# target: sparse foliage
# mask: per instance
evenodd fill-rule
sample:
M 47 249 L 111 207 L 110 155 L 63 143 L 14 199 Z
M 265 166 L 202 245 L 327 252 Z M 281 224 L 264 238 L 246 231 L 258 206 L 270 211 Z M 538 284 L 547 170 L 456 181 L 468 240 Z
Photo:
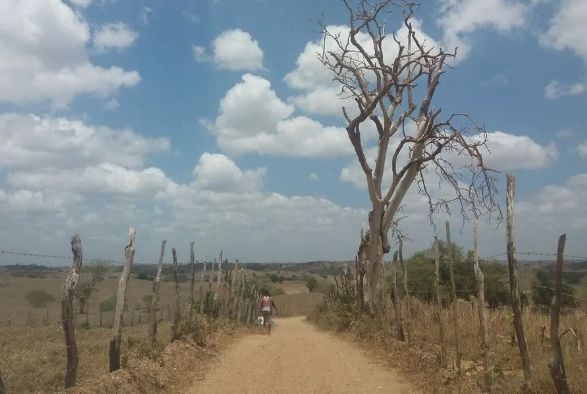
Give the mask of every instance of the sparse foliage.
M 347 123 L 346 130 L 364 174 L 372 207 L 369 216 L 369 241 L 367 246 L 365 300 L 373 307 L 380 299 L 383 255 L 389 252 L 388 232 L 398 220 L 397 214 L 406 194 L 416 180 L 420 192 L 428 199 L 430 214 L 442 209 L 448 210 L 455 201 L 464 215 L 477 215 L 484 211 L 493 211 L 496 207 L 493 197 L 495 188 L 490 172 L 485 166 L 481 152 L 486 142 L 486 132 L 465 114 L 452 114 L 441 117 L 441 109 L 433 107 L 433 99 L 441 80 L 455 54 L 432 46 L 414 24 L 415 4 L 407 1 L 376 1 L 358 0 L 355 7 L 347 0 L 342 0 L 349 16 L 348 30 L 337 31 L 321 23 L 324 42 L 319 58 L 326 68 L 331 71 L 333 80 L 341 86 L 341 97 L 345 99 L 342 110 Z M 438 178 L 453 194 L 439 196 L 430 189 L 430 177 Z M 369 146 L 369 129 L 377 132 L 377 145 Z

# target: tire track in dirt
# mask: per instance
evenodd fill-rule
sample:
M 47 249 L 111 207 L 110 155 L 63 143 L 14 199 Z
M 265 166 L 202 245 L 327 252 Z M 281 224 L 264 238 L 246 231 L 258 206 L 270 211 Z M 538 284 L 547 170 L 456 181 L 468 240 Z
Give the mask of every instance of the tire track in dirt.
M 260 334 L 247 336 L 225 351 L 204 379 L 196 383 L 186 392 L 191 393 L 401 393 L 414 392 L 409 384 L 399 377 L 395 372 L 369 360 L 363 352 L 351 344 L 319 330 L 300 317 L 279 319 L 270 336 Z

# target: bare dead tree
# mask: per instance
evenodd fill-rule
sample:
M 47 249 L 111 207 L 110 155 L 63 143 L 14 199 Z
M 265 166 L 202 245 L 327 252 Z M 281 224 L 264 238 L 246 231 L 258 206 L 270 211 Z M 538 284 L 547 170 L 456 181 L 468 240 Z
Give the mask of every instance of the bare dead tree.
M 76 286 L 79 278 L 82 262 L 82 247 L 79 235 L 75 234 L 71 240 L 71 244 L 73 256 L 72 266 L 64 284 L 61 299 L 62 312 L 61 317 L 65 338 L 67 359 L 65 379 L 65 389 L 75 386 L 77 373 L 78 361 L 78 350 L 75 338 L 73 299 Z
M 515 177 L 509 173 L 507 176 L 507 194 L 506 198 L 507 212 L 506 226 L 507 234 L 507 254 L 510 284 L 511 301 L 512 307 L 514 328 L 520 353 L 524 375 L 524 391 L 533 391 L 533 371 L 529 355 L 522 317 L 522 311 L 520 295 L 518 272 L 514 235 L 514 207 L 515 185 Z
M 127 286 L 131 271 L 135 252 L 134 244 L 136 236 L 136 231 L 134 227 L 131 227 L 129 233 L 129 240 L 125 248 L 125 262 L 119 283 L 118 289 L 116 306 L 114 315 L 112 339 L 111 338 L 109 349 L 109 371 L 112 372 L 120 369 L 120 353 L 122 334 L 122 318 L 126 302 L 126 294 Z
M 559 236 L 557 252 L 556 275 L 555 290 L 552 302 L 550 314 L 550 329 L 551 345 L 553 356 L 549 364 L 550 373 L 554 383 L 556 390 L 558 394 L 569 394 L 570 390 L 568 385 L 564 360 L 559 334 L 559 328 L 561 301 L 562 293 L 561 289 L 562 273 L 564 260 L 563 256 L 566 239 L 566 234 Z
M 158 262 L 157 270 L 155 278 L 153 282 L 153 290 L 152 294 L 150 311 L 149 334 L 149 339 L 151 346 L 154 346 L 156 339 L 157 331 L 159 322 L 157 318 L 157 310 L 159 307 L 159 292 L 161 279 L 161 275 L 163 267 L 163 260 L 165 249 L 166 243 L 166 239 L 161 242 L 160 256 Z
M 349 31 L 332 31 L 321 21 L 323 36 L 323 49 L 318 58 L 331 72 L 334 80 L 341 88 L 341 96 L 354 104 L 341 108 L 347 123 L 346 130 L 366 179 L 367 188 L 372 207 L 369 216 L 369 241 L 367 247 L 365 300 L 372 308 L 379 298 L 381 268 L 384 254 L 389 252 L 388 232 L 393 225 L 405 195 L 416 179 L 419 191 L 427 197 L 431 214 L 443 208 L 449 212 L 451 203 L 456 202 L 463 214 L 476 216 L 485 211 L 493 211 L 497 206 L 494 201 L 495 185 L 490 171 L 484 164 L 481 151 L 486 142 L 486 134 L 483 128 L 473 122 L 467 114 L 453 114 L 441 119 L 441 109 L 433 107 L 433 99 L 443 75 L 448 67 L 447 62 L 457 54 L 433 47 L 423 39 L 413 23 L 415 6 L 413 2 L 393 0 L 378 1 L 356 0 L 356 7 L 352 7 L 349 0 L 342 0 L 349 17 Z M 455 194 L 451 197 L 435 197 L 427 186 L 426 174 L 435 174 Z M 387 36 L 383 20 L 393 20 L 394 16 L 402 29 Z M 371 150 L 365 130 L 371 125 L 377 130 L 377 144 Z M 476 132 L 476 137 L 465 137 L 468 132 Z M 415 132 L 405 131 L 414 125 Z

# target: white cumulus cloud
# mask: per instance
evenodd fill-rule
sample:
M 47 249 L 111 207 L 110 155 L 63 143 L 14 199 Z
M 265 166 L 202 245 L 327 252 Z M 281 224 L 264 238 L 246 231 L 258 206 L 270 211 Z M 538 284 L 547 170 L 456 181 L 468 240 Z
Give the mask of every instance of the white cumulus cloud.
M 234 155 L 253 152 L 257 153 L 284 156 L 331 157 L 352 154 L 352 148 L 344 129 L 336 127 L 326 127 L 319 122 L 303 116 L 292 116 L 294 110 L 293 106 L 282 101 L 271 87 L 270 82 L 261 77 L 247 74 L 242 77 L 242 81 L 238 83 L 227 92 L 220 102 L 219 116 L 210 127 L 212 133 L 216 135 L 219 146 L 227 153 Z
M 257 41 L 253 39 L 250 33 L 237 29 L 231 29 L 223 32 L 215 38 L 212 44 L 213 48 L 213 59 L 215 64 L 222 68 L 234 71 L 247 70 L 253 71 L 263 69 L 263 53 Z
M 122 50 L 132 45 L 138 37 L 138 33 L 129 28 L 127 25 L 121 22 L 115 23 L 108 23 L 100 27 L 95 33 L 93 39 L 94 47 L 99 51 L 103 52 L 111 49 Z
M 0 102 L 15 103 L 48 102 L 57 107 L 67 106 L 75 97 L 85 94 L 107 96 L 115 94 L 120 88 L 134 86 L 142 79 L 137 71 L 126 71 L 117 66 L 103 67 L 91 63 L 86 50 L 90 37 L 89 27 L 86 21 L 61 0 L 5 0 L 0 3 L 0 89 Z

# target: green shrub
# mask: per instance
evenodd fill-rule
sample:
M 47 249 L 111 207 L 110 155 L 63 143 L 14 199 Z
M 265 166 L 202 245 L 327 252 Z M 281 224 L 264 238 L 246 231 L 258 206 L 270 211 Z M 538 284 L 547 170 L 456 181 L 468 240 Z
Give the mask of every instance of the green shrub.
M 116 296 L 113 296 L 99 303 L 99 310 L 102 312 L 107 312 L 114 311 L 114 310 L 116 306 L 117 298 Z

